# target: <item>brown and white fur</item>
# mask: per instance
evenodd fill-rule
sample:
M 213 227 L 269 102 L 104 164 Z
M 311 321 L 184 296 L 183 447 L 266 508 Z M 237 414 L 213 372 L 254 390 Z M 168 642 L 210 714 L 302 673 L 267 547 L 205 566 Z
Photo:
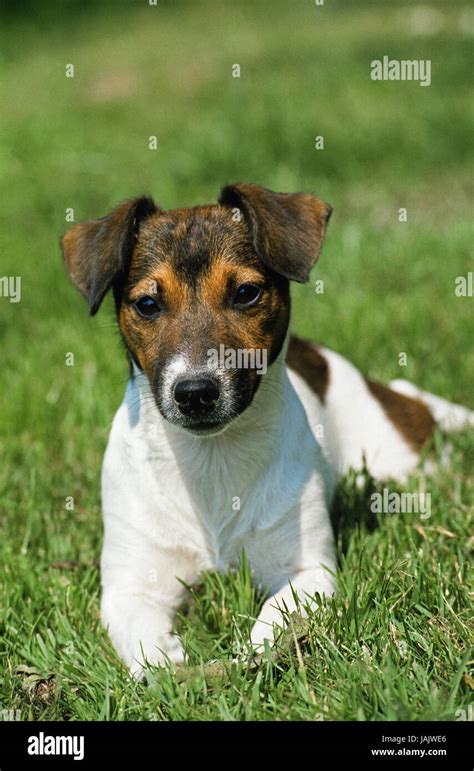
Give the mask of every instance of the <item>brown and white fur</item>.
M 331 208 L 310 194 L 277 194 L 255 185 L 240 184 L 224 188 L 218 204 L 163 212 L 148 198 L 128 200 L 103 219 L 75 225 L 61 240 L 65 261 L 72 279 L 95 313 L 108 289 L 113 289 L 120 331 L 131 362 L 131 375 L 123 402 L 114 418 L 103 466 L 102 499 L 105 533 L 102 555 L 102 618 L 117 650 L 132 672 L 139 675 L 147 663 L 183 660 L 182 644 L 172 630 L 174 615 L 185 598 L 183 583 L 194 584 L 204 570 L 236 567 L 244 549 L 257 582 L 270 592 L 250 636 L 255 649 L 274 637 L 274 625 L 283 623 L 279 607 L 295 608 L 294 591 L 304 600 L 335 592 L 335 554 L 329 512 L 337 480 L 350 469 L 360 469 L 364 460 L 373 477 L 403 479 L 417 466 L 421 447 L 437 423 L 450 431 L 474 424 L 474 413 L 397 380 L 389 388 L 366 379 L 347 360 L 333 352 L 289 336 L 289 280 L 306 281 L 320 251 Z M 268 354 L 269 372 L 210 365 L 208 352 L 224 344 L 227 349 L 264 349 Z

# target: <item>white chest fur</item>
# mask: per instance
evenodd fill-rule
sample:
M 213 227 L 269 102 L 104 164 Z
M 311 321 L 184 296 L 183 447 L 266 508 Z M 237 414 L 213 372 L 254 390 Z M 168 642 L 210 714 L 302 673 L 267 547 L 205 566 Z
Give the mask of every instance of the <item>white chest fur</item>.
M 251 407 L 222 434 L 212 437 L 195 437 L 166 423 L 151 402 L 148 384 L 143 375 L 136 376 L 128 385 L 125 399 L 114 420 L 103 468 L 103 507 L 106 526 L 119 518 L 120 526 L 142 531 L 149 542 L 156 541 L 161 547 L 175 548 L 177 544 L 198 554 L 205 567 L 220 569 L 237 563 L 243 548 L 250 548 L 257 533 L 285 530 L 290 529 L 292 513 L 296 508 L 301 518 L 301 503 L 306 500 L 309 507 L 316 501 L 325 508 L 333 486 L 321 473 L 324 464 L 320 449 L 309 426 L 305 411 L 292 386 L 284 368 L 280 366 L 277 379 L 273 376 L 271 384 L 263 382 Z

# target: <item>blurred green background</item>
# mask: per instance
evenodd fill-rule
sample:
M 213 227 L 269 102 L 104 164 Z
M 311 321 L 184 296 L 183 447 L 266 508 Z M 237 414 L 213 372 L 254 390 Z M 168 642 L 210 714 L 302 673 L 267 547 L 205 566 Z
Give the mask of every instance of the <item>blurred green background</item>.
M 0 296 L 1 401 L 0 495 L 2 499 L 2 563 L 11 566 L 13 596 L 5 603 L 7 624 L 25 614 L 22 593 L 34 598 L 37 560 L 78 559 L 90 565 L 97 559 L 100 541 L 99 470 L 110 422 L 123 394 L 128 372 L 109 301 L 94 320 L 66 275 L 60 259 L 59 238 L 67 229 L 66 208 L 73 207 L 75 221 L 102 216 L 127 196 L 150 192 L 165 209 L 214 201 L 223 183 L 249 180 L 279 191 L 312 190 L 335 208 L 322 256 L 308 285 L 294 287 L 294 329 L 339 351 L 376 379 L 406 377 L 443 396 L 472 405 L 472 297 L 455 297 L 454 278 L 472 271 L 470 206 L 472 105 L 471 96 L 473 13 L 467 2 L 355 2 L 328 0 L 320 7 L 312 0 L 158 0 L 155 7 L 146 1 L 17 3 L 4 1 L 0 45 L 2 79 L 0 276 L 22 276 L 22 299 L 18 304 Z M 386 55 L 396 59 L 431 59 L 433 81 L 428 88 L 413 82 L 372 82 L 369 63 Z M 75 496 L 75 515 L 64 510 L 65 497 Z M 324 279 L 325 294 L 315 294 L 314 280 Z M 316 136 L 324 136 L 324 150 L 314 149 Z M 408 222 L 399 223 L 399 208 L 408 210 Z M 149 136 L 157 136 L 157 151 L 148 149 Z M 407 367 L 399 367 L 399 352 L 407 353 Z M 232 65 L 240 64 L 241 78 L 232 77 Z M 65 77 L 67 64 L 74 64 L 74 78 Z M 68 352 L 74 353 L 74 367 L 65 366 Z M 55 603 L 58 586 L 53 582 L 49 598 Z M 43 614 L 46 597 L 41 597 L 36 610 Z

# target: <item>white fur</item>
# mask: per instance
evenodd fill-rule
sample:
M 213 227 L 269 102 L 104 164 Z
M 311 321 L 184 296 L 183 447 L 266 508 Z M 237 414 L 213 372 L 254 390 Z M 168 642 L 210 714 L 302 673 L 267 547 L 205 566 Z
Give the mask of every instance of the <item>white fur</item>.
M 180 580 L 192 585 L 204 570 L 236 567 L 244 549 L 257 581 L 270 592 L 252 632 L 252 643 L 258 648 L 265 638 L 273 639 L 273 624 L 282 622 L 279 606 L 295 609 L 293 589 L 304 599 L 335 592 L 335 554 L 328 512 L 337 479 L 351 467 L 361 468 L 364 456 L 372 475 L 404 478 L 419 460 L 387 418 L 357 369 L 332 351 L 322 350 L 330 365 L 330 382 L 324 405 L 300 377 L 284 365 L 285 349 L 263 380 L 250 407 L 222 433 L 208 437 L 195 436 L 163 420 L 154 404 L 146 377 L 139 372 L 128 384 L 125 399 L 114 418 L 103 466 L 102 495 L 105 535 L 101 564 L 103 589 L 101 614 L 114 645 L 133 673 L 141 673 L 145 662 L 161 663 L 166 656 L 179 663 L 183 656 L 180 641 L 171 631 L 174 616 L 186 593 Z M 186 362 L 176 358 L 169 377 L 181 372 Z

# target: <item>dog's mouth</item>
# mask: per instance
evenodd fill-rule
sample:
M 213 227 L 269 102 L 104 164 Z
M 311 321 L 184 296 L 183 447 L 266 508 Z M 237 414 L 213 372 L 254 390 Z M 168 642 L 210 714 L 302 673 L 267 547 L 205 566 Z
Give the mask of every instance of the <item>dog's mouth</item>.
M 159 411 L 166 422 L 179 429 L 189 434 L 196 436 L 212 436 L 220 433 L 226 429 L 233 419 L 238 414 L 232 404 L 227 404 L 225 400 L 219 399 L 212 409 L 192 410 L 183 412 L 176 403 L 169 398 L 159 397 L 155 399 Z
M 171 412 L 158 408 L 166 422 L 188 434 L 201 437 L 212 436 L 222 433 L 230 424 L 235 416 L 222 415 L 219 411 L 215 416 L 204 417 L 194 417 L 179 415 L 175 412 Z
M 190 377 L 187 373 L 170 382 L 164 377 L 160 378 L 153 389 L 157 406 L 164 419 L 175 427 L 195 436 L 213 436 L 221 433 L 237 418 L 245 411 L 252 401 L 258 384 L 257 380 L 241 377 L 240 381 L 234 376 L 223 376 L 219 373 L 202 370 Z
M 231 421 L 203 421 L 197 422 L 182 422 L 178 425 L 189 433 L 198 436 L 213 436 L 218 434 L 225 430 Z
M 158 409 L 165 421 L 180 430 L 194 436 L 205 437 L 215 436 L 225 431 L 245 410 L 249 403 L 242 403 L 236 404 L 234 400 L 219 400 L 214 409 L 205 414 L 184 414 L 173 404 L 168 400 L 164 403 L 161 399 L 156 399 Z

